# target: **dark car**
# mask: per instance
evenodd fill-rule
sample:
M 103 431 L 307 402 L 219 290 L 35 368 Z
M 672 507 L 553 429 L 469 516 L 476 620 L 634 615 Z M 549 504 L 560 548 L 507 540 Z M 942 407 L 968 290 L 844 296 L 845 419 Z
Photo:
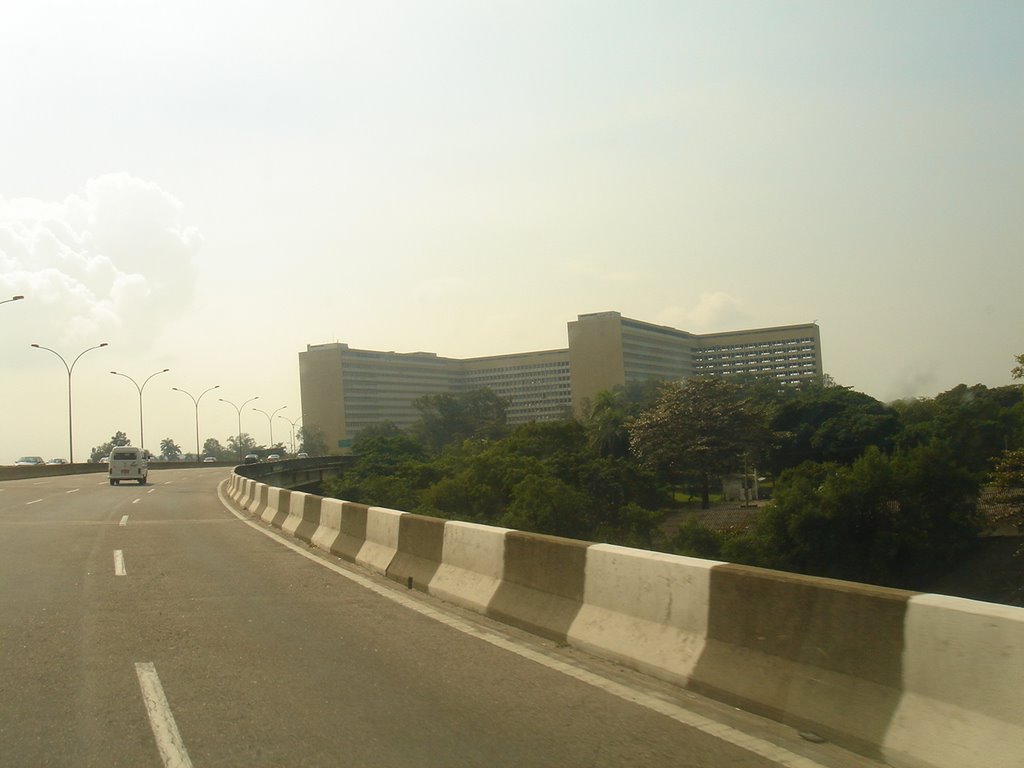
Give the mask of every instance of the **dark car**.
M 252 464 L 259 463 L 259 457 L 255 454 L 247 454 L 244 458 L 244 464 Z
M 24 456 L 17 459 L 14 463 L 15 466 L 42 466 L 47 463 L 40 456 Z

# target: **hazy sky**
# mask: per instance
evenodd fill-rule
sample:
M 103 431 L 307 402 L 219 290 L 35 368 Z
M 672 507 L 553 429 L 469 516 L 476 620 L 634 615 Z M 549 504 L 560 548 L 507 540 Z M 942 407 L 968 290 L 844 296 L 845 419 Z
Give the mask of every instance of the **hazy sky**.
M 0 35 L 0 299 L 23 293 L 27 300 L 0 305 L 0 464 L 24 454 L 68 457 L 66 370 L 49 346 L 71 360 L 87 346 L 110 343 L 81 357 L 73 371 L 75 459 L 122 429 L 138 444 L 139 391 L 114 369 L 141 381 L 165 367 L 144 389 L 146 447 L 157 452 L 163 437 L 195 450 L 195 408 L 188 396 L 219 384 L 199 405 L 202 436 L 225 440 L 237 431 L 237 404 L 259 395 L 242 413 L 242 429 L 261 443 L 290 438 L 290 420 L 300 417 L 298 354 L 309 344 L 344 341 L 355 347 L 464 357 L 566 347 L 566 323 L 582 313 L 608 310 L 697 333 L 818 321 L 825 369 L 839 382 L 884 400 L 937 394 L 960 383 L 1007 384 L 1014 355 L 1024 350 L 1024 3 L 979 1 L 571 2 L 264 0 L 237 1 L 37 0 L 6 6 Z

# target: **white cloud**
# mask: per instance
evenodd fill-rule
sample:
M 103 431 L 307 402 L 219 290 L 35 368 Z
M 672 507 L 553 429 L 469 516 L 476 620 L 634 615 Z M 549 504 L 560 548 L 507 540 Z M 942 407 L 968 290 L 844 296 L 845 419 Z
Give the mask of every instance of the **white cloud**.
M 82 189 L 58 203 L 25 198 L 0 201 L 0 295 L 25 294 L 23 321 L 32 329 L 33 340 L 48 344 L 108 342 L 147 346 L 158 331 L 187 309 L 192 302 L 197 273 L 195 257 L 203 241 L 196 228 L 184 223 L 181 204 L 157 185 L 125 174 L 109 174 L 89 180 Z
M 732 330 L 749 322 L 751 316 L 740 300 L 730 294 L 719 292 L 701 294 L 697 304 L 689 313 L 689 318 L 694 330 L 700 332 Z
M 696 305 L 692 307 L 670 307 L 659 313 L 656 322 L 680 329 L 696 333 L 719 332 L 733 330 L 739 330 L 752 322 L 751 315 L 740 300 L 730 294 L 720 291 L 700 294 Z

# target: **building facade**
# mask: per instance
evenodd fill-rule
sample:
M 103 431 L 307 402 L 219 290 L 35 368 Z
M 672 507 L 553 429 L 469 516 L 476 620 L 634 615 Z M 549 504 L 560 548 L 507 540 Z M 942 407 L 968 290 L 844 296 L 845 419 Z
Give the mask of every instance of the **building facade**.
M 681 380 L 694 375 L 728 375 L 747 374 L 771 376 L 788 385 L 821 380 L 822 372 L 819 326 L 808 324 L 701 335 L 622 317 L 617 311 L 581 315 L 568 324 L 568 348 L 562 349 L 463 359 L 441 357 L 429 352 L 401 353 L 353 349 L 342 343 L 310 345 L 299 356 L 303 425 L 321 431 L 330 450 L 344 449 L 363 427 L 387 420 L 404 429 L 415 423 L 419 415 L 412 402 L 425 395 L 488 388 L 509 401 L 508 418 L 510 425 L 585 415 L 598 392 L 651 379 Z

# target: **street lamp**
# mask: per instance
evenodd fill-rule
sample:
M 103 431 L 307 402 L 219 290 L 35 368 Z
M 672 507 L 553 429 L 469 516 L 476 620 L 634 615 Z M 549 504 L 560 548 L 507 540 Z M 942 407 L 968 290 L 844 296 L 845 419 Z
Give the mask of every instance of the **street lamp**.
M 81 352 L 75 357 L 70 366 L 62 355 L 54 350 L 48 347 L 33 343 L 32 347 L 49 351 L 57 356 L 65 366 L 68 376 L 68 404 L 69 436 L 69 463 L 74 463 L 73 456 L 72 401 L 72 374 L 74 366 L 77 362 L 86 352 L 109 345 L 105 342 L 100 344 L 86 349 Z
M 238 416 L 238 431 L 236 441 L 236 447 L 238 451 L 239 460 L 242 460 L 241 447 L 241 425 L 240 414 L 245 405 L 255 400 L 259 399 L 259 396 L 254 396 L 244 402 L 239 406 L 228 400 L 222 398 L 218 398 L 219 401 L 224 402 L 235 408 Z
M 173 386 L 172 390 L 181 392 L 189 396 L 194 403 L 195 410 L 196 444 L 196 461 L 200 462 L 200 437 L 198 411 L 199 402 L 205 394 L 219 387 L 218 384 L 202 392 L 197 398 L 185 390 Z
M 278 416 L 278 418 L 281 418 L 287 422 L 291 425 L 291 451 L 294 456 L 295 453 L 295 431 L 296 425 L 302 418 L 301 416 L 293 420 L 288 418 L 284 416 Z
M 10 303 L 15 301 L 22 300 L 25 298 L 23 295 L 16 295 L 11 298 L 0 301 L 0 304 Z
M 268 423 L 270 426 L 270 447 L 273 448 L 274 444 L 273 440 L 272 417 L 282 410 L 287 407 L 286 405 L 278 408 L 271 413 L 267 413 L 267 412 L 260 409 L 254 408 L 251 410 L 257 411 L 264 414 L 268 419 Z
M 136 386 L 139 394 L 140 439 L 140 449 L 145 456 L 143 417 L 143 391 L 147 383 L 155 376 L 171 370 L 166 368 L 152 374 L 146 378 L 141 386 L 132 377 L 120 372 L 114 371 L 109 371 L 113 375 L 118 375 L 128 379 Z

